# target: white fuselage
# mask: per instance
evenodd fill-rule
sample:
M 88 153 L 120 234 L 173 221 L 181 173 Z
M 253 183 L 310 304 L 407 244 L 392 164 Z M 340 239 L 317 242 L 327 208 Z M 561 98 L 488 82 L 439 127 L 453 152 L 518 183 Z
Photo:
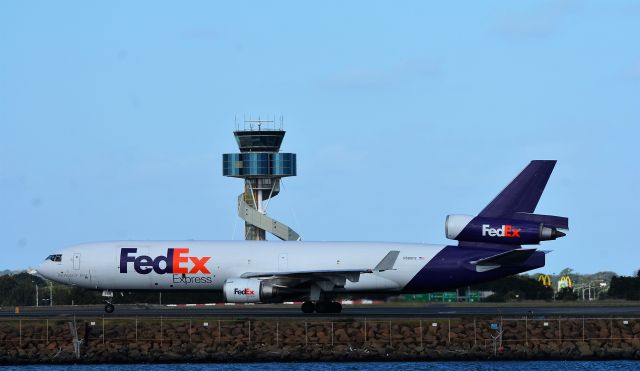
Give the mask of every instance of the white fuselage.
M 90 289 L 107 290 L 222 290 L 225 280 L 250 273 L 273 272 L 290 272 L 324 270 L 373 269 L 392 249 L 400 252 L 392 270 L 361 274 L 357 282 L 346 281 L 344 292 L 355 291 L 399 292 L 445 246 L 439 245 L 393 243 L 327 242 L 206 241 L 116 241 L 76 245 L 57 252 L 60 261 L 46 260 L 38 269 L 39 273 L 54 281 Z

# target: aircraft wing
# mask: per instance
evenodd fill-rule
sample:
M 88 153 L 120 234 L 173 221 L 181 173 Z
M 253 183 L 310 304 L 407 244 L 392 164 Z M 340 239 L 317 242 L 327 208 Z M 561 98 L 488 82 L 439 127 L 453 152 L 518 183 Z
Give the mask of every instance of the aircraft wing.
M 240 276 L 242 278 L 260 278 L 283 277 L 296 278 L 318 276 L 336 274 L 340 275 L 367 273 L 373 273 L 373 269 L 346 269 L 344 270 L 312 270 L 290 271 L 266 272 L 249 272 L 245 273 Z
M 306 270 L 268 272 L 247 272 L 241 275 L 241 278 L 283 279 L 291 279 L 305 281 L 329 281 L 334 282 L 339 286 L 344 285 L 344 279 L 348 280 L 352 282 L 358 282 L 360 274 L 367 273 L 381 272 L 387 270 L 392 270 L 399 255 L 400 251 L 394 250 L 388 252 L 382 260 L 373 268 L 339 269 L 328 269 Z M 338 284 L 343 281 L 342 285 Z

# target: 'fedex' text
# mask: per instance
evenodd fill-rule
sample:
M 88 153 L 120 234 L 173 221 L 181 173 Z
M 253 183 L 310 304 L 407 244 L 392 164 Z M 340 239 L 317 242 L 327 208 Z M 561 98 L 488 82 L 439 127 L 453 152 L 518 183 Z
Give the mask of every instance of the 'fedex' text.
M 482 236 L 499 237 L 520 237 L 520 229 L 513 228 L 512 225 L 504 225 L 500 228 L 492 228 L 487 224 L 482 224 Z
M 211 257 L 201 257 L 189 256 L 189 248 L 168 248 L 166 256 L 161 255 L 154 258 L 146 255 L 136 256 L 137 248 L 122 248 L 120 256 L 120 273 L 128 273 L 129 263 L 132 263 L 135 271 L 140 274 L 147 274 L 153 271 L 158 274 L 211 274 L 205 264 L 209 261 Z M 189 268 L 189 262 L 193 262 L 191 268 Z
M 234 294 L 237 295 L 244 295 L 253 296 L 255 295 L 255 291 L 254 290 L 250 288 L 246 288 L 242 290 L 238 289 L 239 288 L 234 288 Z

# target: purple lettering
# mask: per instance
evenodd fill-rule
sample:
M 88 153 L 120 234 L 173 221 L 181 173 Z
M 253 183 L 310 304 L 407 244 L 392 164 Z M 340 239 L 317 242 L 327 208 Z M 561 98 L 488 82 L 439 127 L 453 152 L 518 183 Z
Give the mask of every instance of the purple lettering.
M 137 252 L 137 248 L 123 248 L 121 249 L 120 260 L 120 273 L 127 273 L 127 264 L 130 262 L 134 262 L 136 257 L 130 256 L 130 254 L 134 254 Z
M 169 248 L 168 251 L 167 256 L 160 256 L 156 257 L 153 261 L 153 270 L 158 274 L 173 273 L 173 248 Z M 165 267 L 163 269 L 160 265 L 161 261 L 165 263 Z
M 134 268 L 137 273 L 143 274 L 147 274 L 151 272 L 153 266 L 153 262 L 152 258 L 148 256 L 143 255 L 136 258 L 134 264 Z

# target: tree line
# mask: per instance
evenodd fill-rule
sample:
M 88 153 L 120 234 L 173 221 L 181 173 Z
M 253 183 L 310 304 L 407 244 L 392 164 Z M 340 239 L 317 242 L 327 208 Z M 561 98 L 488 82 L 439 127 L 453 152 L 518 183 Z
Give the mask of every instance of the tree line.
M 29 306 L 36 306 L 36 285 L 38 289 L 38 295 L 39 305 L 44 306 L 49 305 L 50 295 L 54 305 L 79 305 L 104 304 L 104 299 L 99 291 L 89 290 L 77 287 L 53 283 L 27 273 L 0 276 L 0 307 Z M 121 304 L 137 304 L 141 303 L 154 304 L 208 303 L 222 301 L 222 295 L 217 293 L 202 292 L 115 292 L 115 302 Z
M 4 307 L 19 306 L 36 306 L 36 286 L 38 286 L 38 294 L 39 305 L 48 305 L 51 294 L 54 305 L 77 305 L 100 304 L 105 302 L 100 292 L 53 283 L 27 273 L 0 276 L 0 306 Z M 549 301 L 554 299 L 554 290 L 550 287 L 546 287 L 533 277 L 526 275 L 515 275 L 476 285 L 470 286 L 470 290 L 491 291 L 495 292 L 485 301 L 500 302 L 531 300 L 544 300 Z M 221 293 L 203 292 L 177 292 L 173 291 L 160 293 L 156 292 L 116 292 L 115 303 L 132 304 L 138 303 L 159 304 L 203 303 L 221 302 L 223 299 Z M 631 277 L 615 276 L 611 278 L 608 293 L 601 298 L 633 300 L 640 300 L 640 274 Z M 555 294 L 555 300 L 577 300 L 579 296 L 570 289 L 565 289 Z M 459 288 L 463 292 L 467 288 Z
M 494 302 L 503 302 L 529 300 L 544 300 L 549 301 L 553 299 L 554 293 L 552 287 L 546 287 L 536 279 L 526 275 L 516 275 L 502 278 L 494 281 L 486 282 L 481 284 L 470 286 L 470 290 L 487 291 L 491 291 L 495 293 L 485 299 L 485 301 Z
M 613 298 L 619 299 L 634 300 L 640 300 L 640 271 L 638 271 L 635 276 L 616 276 L 612 277 L 608 293 L 608 297 Z

